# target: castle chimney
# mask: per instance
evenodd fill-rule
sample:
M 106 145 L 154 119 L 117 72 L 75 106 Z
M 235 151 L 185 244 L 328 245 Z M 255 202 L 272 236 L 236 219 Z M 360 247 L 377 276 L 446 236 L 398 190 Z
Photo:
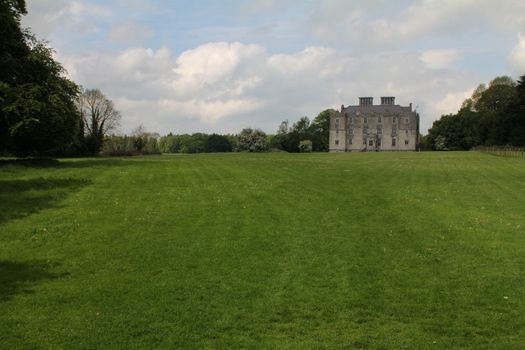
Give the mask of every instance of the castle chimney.
M 395 97 L 381 97 L 381 104 L 384 105 L 394 105 L 395 103 Z
M 359 97 L 359 105 L 362 106 L 369 105 L 373 105 L 373 97 Z

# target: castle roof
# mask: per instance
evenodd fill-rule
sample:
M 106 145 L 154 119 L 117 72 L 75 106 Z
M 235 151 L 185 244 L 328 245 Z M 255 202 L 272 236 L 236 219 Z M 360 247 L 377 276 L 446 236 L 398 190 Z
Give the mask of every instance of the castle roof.
M 389 105 L 359 105 L 349 106 L 342 108 L 342 112 L 348 112 L 350 113 L 358 111 L 366 113 L 394 113 L 413 112 L 411 106 L 392 105 L 388 104 Z

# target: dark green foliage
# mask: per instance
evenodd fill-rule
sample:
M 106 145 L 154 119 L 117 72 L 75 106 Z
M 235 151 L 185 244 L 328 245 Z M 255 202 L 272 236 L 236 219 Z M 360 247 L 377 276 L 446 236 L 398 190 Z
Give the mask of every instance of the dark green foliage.
M 26 36 L 22 31 L 20 25 L 21 15 L 26 14 L 25 1 L 21 0 L 16 1 L 12 0 L 1 0 L 0 5 L 0 81 L 10 84 L 15 84 L 26 75 L 21 64 L 30 53 L 30 49 L 26 42 Z
M 288 121 L 283 121 L 279 127 L 277 132 L 271 139 L 270 143 L 271 147 L 289 152 L 301 152 L 300 143 L 307 140 L 312 141 L 312 150 L 318 152 L 328 152 L 330 114 L 333 110 L 329 109 L 322 112 L 311 122 L 307 116 L 301 118 L 290 128 Z
M 231 152 L 232 150 L 232 146 L 228 138 L 223 135 L 213 134 L 208 137 L 207 144 L 207 152 Z
M 122 136 L 112 135 L 108 137 L 105 137 L 101 155 L 120 156 L 145 155 L 148 154 L 160 154 L 161 152 L 159 144 L 156 136 L 150 133 L 143 133 L 139 135 L 127 136 L 128 135 Z
M 236 150 L 236 143 L 237 145 L 236 137 L 232 135 L 223 135 L 213 134 L 209 135 L 202 133 L 195 133 L 191 135 L 186 134 L 174 135 L 170 133 L 170 134 L 159 138 L 158 142 L 160 151 L 164 153 L 202 153 L 231 152 Z
M 183 143 L 181 143 L 181 153 L 203 153 L 207 151 L 208 135 L 203 133 L 194 133 L 189 137 L 185 139 Z
M 312 147 L 313 151 L 322 152 L 328 152 L 329 148 L 329 137 L 330 117 L 331 113 L 335 111 L 331 109 L 326 110 L 321 112 L 312 122 L 310 126 L 310 132 L 312 143 Z
M 443 116 L 438 120 L 434 122 L 432 127 L 429 131 L 428 138 L 428 142 L 435 148 L 441 150 L 447 149 L 448 150 L 467 150 L 475 146 L 479 145 L 479 123 L 477 113 L 463 107 L 456 115 L 447 115 Z M 436 147 L 436 140 L 440 137 L 439 147 Z
M 208 151 L 208 141 L 209 135 L 202 133 L 195 133 L 191 135 L 187 134 L 175 135 L 170 135 L 161 137 L 159 141 L 161 145 L 161 151 L 165 153 L 203 153 Z
M 508 121 L 509 132 L 508 137 L 508 143 L 512 145 L 525 146 L 525 75 L 522 75 L 520 79 L 518 80 L 516 88 L 517 94 L 516 98 L 516 102 L 510 109 Z
M 448 150 L 467 150 L 475 146 L 506 145 L 521 146 L 525 145 L 525 100 L 523 90 L 523 76 L 517 85 L 511 78 L 504 76 L 493 79 L 487 88 L 483 83 L 474 91 L 472 97 L 465 101 L 457 114 L 442 116 L 440 120 L 434 122 L 432 127 L 429 131 L 428 138 L 429 145 L 435 149 Z M 435 142 L 439 139 L 439 143 Z
M 35 156 L 63 154 L 70 150 L 77 136 L 80 118 L 74 103 L 79 91 L 78 86 L 64 77 L 63 67 L 53 59 L 51 49 L 28 33 L 23 33 L 20 27 L 20 16 L 25 13 L 25 1 L 0 1 L 0 151 L 4 150 L 20 156 Z

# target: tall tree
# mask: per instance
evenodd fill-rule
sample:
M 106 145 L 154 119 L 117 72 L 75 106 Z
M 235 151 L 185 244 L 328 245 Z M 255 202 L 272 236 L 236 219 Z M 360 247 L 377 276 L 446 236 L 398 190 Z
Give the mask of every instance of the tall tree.
M 448 149 L 467 149 L 479 145 L 504 145 L 508 144 L 519 146 L 525 145 L 525 88 L 524 84 L 525 76 L 517 83 L 507 75 L 494 78 L 486 87 L 483 83 L 475 89 L 471 97 L 464 102 L 461 109 L 456 114 L 444 116 L 439 120 L 435 122 L 429 132 L 428 138 L 429 144 L 435 148 Z
M 20 22 L 21 16 L 26 14 L 25 0 L 1 0 L 0 6 L 0 81 L 12 84 L 19 80 L 23 74 L 23 68 L 21 62 L 29 55 L 30 50 L 26 42 L 26 36 L 21 29 Z
M 483 92 L 475 105 L 475 109 L 479 114 L 479 118 L 481 125 L 480 131 L 482 132 L 481 139 L 485 145 L 504 145 L 509 143 L 509 136 L 510 132 L 513 127 L 513 122 L 511 119 L 510 110 L 517 102 L 517 98 L 516 83 L 510 77 L 502 76 L 494 78 L 489 84 L 489 87 Z
M 310 126 L 310 131 L 312 143 L 313 151 L 322 152 L 327 152 L 329 149 L 329 137 L 330 115 L 335 111 L 332 109 L 328 109 L 319 113 L 317 117 L 313 120 Z
M 509 143 L 516 146 L 525 146 L 525 75 L 523 75 L 517 80 L 516 93 L 516 103 L 510 109 L 510 122 L 512 127 L 509 133 Z
M 207 142 L 207 147 L 206 151 L 209 152 L 231 152 L 232 150 L 232 146 L 230 142 L 226 136 L 220 135 L 214 133 L 209 136 Z
M 116 130 L 120 123 L 121 117 L 120 113 L 115 108 L 113 102 L 105 97 L 99 89 L 86 89 L 81 95 L 78 101 L 78 107 L 83 121 L 84 131 L 84 136 L 86 147 L 89 153 L 98 153 L 102 148 L 105 136 Z
M 26 13 L 25 2 L 21 0 L 2 0 L 0 4 L 0 149 L 22 156 L 54 155 L 66 152 L 75 139 L 79 125 L 79 117 L 73 101 L 78 94 L 78 86 L 66 78 L 64 68 L 53 59 L 53 52 L 44 42 L 36 40 L 28 31 L 23 31 L 20 26 L 20 17 Z

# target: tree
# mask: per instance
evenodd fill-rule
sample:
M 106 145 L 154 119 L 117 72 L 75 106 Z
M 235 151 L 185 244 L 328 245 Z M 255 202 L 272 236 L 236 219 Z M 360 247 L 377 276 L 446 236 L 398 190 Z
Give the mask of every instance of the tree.
M 512 126 L 512 127 L 509 133 L 509 144 L 517 146 L 525 146 L 525 75 L 522 75 L 517 82 L 516 91 L 516 102 L 509 110 L 509 122 Z
M 25 1 L 21 0 L 16 1 L 2 0 L 0 4 L 0 81 L 4 83 L 14 84 L 23 77 L 26 78 L 23 70 L 23 66 L 22 62 L 27 58 L 31 51 L 27 43 L 27 36 L 22 30 L 20 24 L 21 16 L 26 14 L 26 8 Z
M 429 131 L 427 139 L 430 146 L 437 150 L 468 150 L 480 144 L 478 113 L 466 108 L 462 108 L 457 114 L 445 115 L 433 123 L 432 127 Z
M 304 141 L 300 141 L 299 146 L 299 151 L 302 152 L 312 152 L 312 141 L 308 140 L 302 140 Z
M 256 152 L 268 151 L 268 143 L 266 135 L 262 130 L 258 129 L 244 128 L 239 135 L 239 150 L 243 151 Z
M 309 117 L 305 116 L 300 118 L 297 122 L 293 124 L 292 131 L 293 132 L 297 133 L 300 140 L 302 140 L 307 139 L 310 135 L 310 129 L 309 131 L 310 126 L 310 122 Z
M 173 148 L 173 147 L 175 140 L 175 136 L 171 133 L 168 134 L 168 135 L 160 137 L 158 141 L 159 147 L 160 152 L 165 153 L 174 153 Z
M 134 153 L 143 154 L 155 154 L 160 153 L 159 143 L 158 140 L 160 135 L 156 133 L 148 132 L 144 126 L 141 123 L 132 133 L 133 145 L 133 149 Z
M 483 83 L 475 89 L 471 97 L 464 102 L 461 109 L 455 114 L 443 116 L 435 122 L 429 131 L 428 140 L 429 144 L 436 149 L 440 148 L 455 149 L 468 149 L 480 145 L 504 145 L 508 144 L 518 146 L 525 145 L 525 106 L 525 89 L 522 79 L 517 83 L 508 76 L 495 77 L 486 87 Z
M 0 1 L 0 149 L 22 156 L 58 155 L 67 152 L 73 143 L 78 131 L 80 118 L 73 103 L 80 91 L 76 84 L 64 77 L 65 72 L 61 64 L 53 59 L 53 52 L 45 42 L 39 41 L 27 31 L 22 31 L 20 24 L 20 17 L 26 13 L 24 0 Z
M 448 150 L 446 146 L 446 139 L 444 136 L 440 135 L 438 135 L 435 140 L 435 142 L 434 146 L 437 151 L 443 151 Z
M 330 116 L 335 110 L 331 109 L 327 109 L 318 114 L 318 115 L 312 122 L 310 126 L 310 132 L 312 144 L 313 151 L 322 152 L 327 152 L 329 149 L 329 138 Z
M 183 134 L 185 135 L 178 135 L 176 138 L 178 144 L 177 147 L 180 153 L 201 153 L 206 152 L 208 140 L 208 135 L 201 133 L 195 133 L 191 135 Z
M 84 136 L 86 147 L 89 153 L 95 154 L 99 152 L 102 148 L 104 140 L 104 136 L 107 136 L 119 126 L 121 117 L 120 113 L 115 108 L 113 102 L 105 97 L 99 89 L 86 89 L 81 95 L 78 101 L 78 107 L 83 121 L 84 131 Z
M 232 150 L 232 146 L 230 142 L 226 136 L 215 134 L 213 134 L 208 137 L 207 144 L 207 152 L 231 152 Z
M 135 149 L 139 152 L 142 152 L 147 143 L 148 139 L 148 134 L 145 128 L 141 123 L 140 125 L 133 130 L 132 134 L 134 138 L 134 141 L 133 141 Z
M 509 143 L 509 136 L 510 132 L 513 127 L 513 122 L 511 118 L 510 110 L 517 102 L 517 98 L 516 83 L 509 77 L 502 76 L 494 79 L 489 83 L 489 87 L 483 92 L 475 105 L 475 109 L 479 114 L 481 137 L 484 145 L 503 145 Z

